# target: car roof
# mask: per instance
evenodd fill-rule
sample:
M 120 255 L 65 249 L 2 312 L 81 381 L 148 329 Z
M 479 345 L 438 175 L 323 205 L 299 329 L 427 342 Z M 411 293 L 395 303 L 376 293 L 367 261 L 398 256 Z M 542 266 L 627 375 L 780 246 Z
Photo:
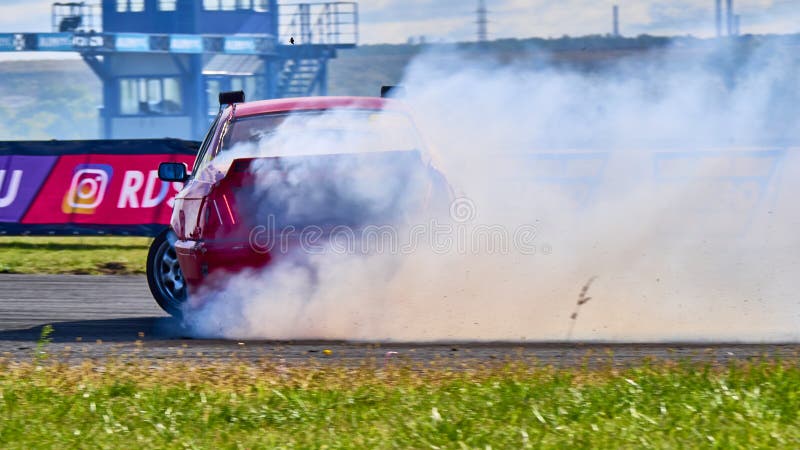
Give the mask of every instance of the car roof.
M 396 101 L 389 99 L 374 97 L 334 97 L 306 97 L 264 100 L 236 104 L 234 118 L 282 112 L 336 109 L 361 109 L 372 110 L 395 109 Z

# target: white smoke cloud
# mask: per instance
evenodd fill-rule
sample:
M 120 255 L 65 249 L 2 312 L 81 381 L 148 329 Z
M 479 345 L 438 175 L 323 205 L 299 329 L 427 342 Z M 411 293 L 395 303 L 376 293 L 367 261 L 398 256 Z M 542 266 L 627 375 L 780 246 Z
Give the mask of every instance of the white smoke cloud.
M 451 183 L 468 198 L 474 219 L 456 223 L 450 240 L 471 240 L 478 231 L 503 229 L 511 251 L 488 251 L 485 243 L 466 248 L 416 245 L 413 251 L 296 253 L 262 270 L 232 276 L 226 289 L 203 296 L 203 306 L 189 312 L 186 319 L 199 335 L 244 338 L 424 341 L 435 340 L 564 340 L 580 291 L 590 278 L 595 277 L 569 337 L 584 340 L 797 340 L 798 307 L 792 281 L 800 268 L 800 210 L 793 198 L 800 169 L 797 153 L 789 146 L 797 140 L 795 66 L 781 48 L 766 48 L 746 54 L 723 48 L 678 50 L 642 61 L 626 61 L 595 72 L 558 69 L 541 60 L 503 65 L 471 54 L 426 54 L 411 64 L 404 82 L 415 120 Z M 361 183 L 340 183 L 334 189 L 338 200 L 362 197 L 365 190 L 381 197 L 398 194 L 376 179 L 374 189 Z M 535 238 L 531 247 L 521 252 L 518 232 L 524 228 Z M 349 174 L 358 178 L 359 169 L 348 166 Z M 413 222 L 397 230 L 404 237 Z

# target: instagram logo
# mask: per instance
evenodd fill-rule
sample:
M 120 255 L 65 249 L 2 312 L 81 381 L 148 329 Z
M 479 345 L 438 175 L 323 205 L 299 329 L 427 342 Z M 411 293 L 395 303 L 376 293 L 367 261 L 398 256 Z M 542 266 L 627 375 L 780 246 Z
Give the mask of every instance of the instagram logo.
M 112 166 L 101 164 L 82 164 L 75 167 L 69 190 L 63 201 L 62 210 L 64 213 L 93 214 L 98 206 L 102 203 L 113 172 Z

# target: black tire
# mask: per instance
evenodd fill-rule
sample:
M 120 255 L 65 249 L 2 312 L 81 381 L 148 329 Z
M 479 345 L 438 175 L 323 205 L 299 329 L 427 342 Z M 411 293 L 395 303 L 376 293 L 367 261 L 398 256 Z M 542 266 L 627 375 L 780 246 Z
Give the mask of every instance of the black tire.
M 182 307 L 187 298 L 186 283 L 177 261 L 177 256 L 172 243 L 176 238 L 171 229 L 166 229 L 157 236 L 151 245 L 148 253 L 146 270 L 148 285 L 153 296 L 159 306 L 166 312 L 176 318 L 180 318 L 182 314 Z

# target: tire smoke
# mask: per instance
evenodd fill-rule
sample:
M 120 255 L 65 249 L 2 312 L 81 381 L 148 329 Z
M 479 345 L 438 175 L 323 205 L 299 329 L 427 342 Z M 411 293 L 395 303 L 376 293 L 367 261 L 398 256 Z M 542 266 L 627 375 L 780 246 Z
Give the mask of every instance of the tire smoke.
M 324 242 L 325 251 L 285 260 L 261 270 L 231 275 L 225 289 L 205 293 L 200 307 L 187 312 L 187 322 L 197 335 L 232 338 L 365 340 L 374 341 L 539 341 L 571 339 L 609 341 L 797 341 L 800 310 L 794 282 L 800 272 L 800 207 L 795 197 L 800 179 L 797 100 L 796 59 L 778 45 L 744 49 L 722 43 L 709 48 L 678 48 L 589 70 L 560 67 L 534 51 L 524 62 L 502 63 L 483 56 L 449 51 L 424 54 L 411 63 L 403 83 L 414 119 L 434 158 L 457 192 L 446 230 L 432 243 L 429 225 L 415 242 L 413 222 L 397 229 L 406 251 L 333 252 L 336 242 Z M 399 185 L 372 178 L 372 184 L 342 183 L 335 188 L 338 199 L 394 196 Z M 580 317 L 572 323 L 575 298 L 591 278 L 591 301 L 580 307 Z M 324 136 L 305 135 L 302 146 L 330 144 Z M 347 166 L 347 173 L 359 174 L 359 167 Z M 287 149 L 299 143 L 281 139 Z

